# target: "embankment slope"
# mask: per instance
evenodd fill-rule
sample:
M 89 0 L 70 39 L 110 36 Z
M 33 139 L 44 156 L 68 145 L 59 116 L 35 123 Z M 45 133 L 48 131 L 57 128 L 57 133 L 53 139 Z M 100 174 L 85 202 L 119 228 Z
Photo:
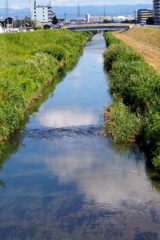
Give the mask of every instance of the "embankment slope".
M 113 33 L 116 37 L 122 40 L 125 44 L 129 45 L 142 55 L 147 62 L 151 65 L 160 73 L 160 60 L 159 62 L 160 56 L 160 26 L 159 28 L 157 27 L 145 26 L 147 27 L 135 27 L 129 30 L 124 31 L 117 31 Z

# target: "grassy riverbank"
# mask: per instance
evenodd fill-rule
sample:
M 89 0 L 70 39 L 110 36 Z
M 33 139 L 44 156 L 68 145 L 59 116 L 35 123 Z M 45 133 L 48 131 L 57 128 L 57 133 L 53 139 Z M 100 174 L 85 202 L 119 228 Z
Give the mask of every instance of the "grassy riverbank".
M 42 30 L 33 32 L 0 34 L 0 42 L 1 46 L 0 51 L 0 62 L 1 66 L 0 77 L 0 140 L 1 142 L 5 141 L 10 134 L 14 132 L 25 118 L 28 110 L 37 99 L 41 98 L 47 85 L 54 81 L 56 82 L 56 78 L 61 68 L 65 66 L 68 61 L 76 59 L 80 54 L 87 39 L 91 37 L 93 33 L 89 31 L 77 32 L 73 32 L 62 29 L 60 30 Z
M 151 65 L 160 73 L 160 60 L 159 62 L 160 56 L 160 40 L 159 42 L 160 36 L 160 29 L 159 27 L 151 26 L 147 26 L 147 25 L 144 27 L 135 27 L 131 29 L 126 31 L 122 30 L 113 32 L 114 36 L 115 36 L 120 39 L 126 44 L 131 46 L 132 47 L 138 52 L 143 55 L 144 59 Z
M 137 53 L 133 48 L 124 44 L 121 40 L 116 38 L 112 33 L 108 32 L 105 36 L 106 36 L 107 45 L 109 46 L 104 55 L 106 69 L 109 71 L 110 81 L 110 90 L 114 99 L 114 103 L 108 108 L 108 112 L 106 114 L 106 119 L 105 126 L 110 134 L 112 135 L 115 142 L 120 142 L 137 141 L 147 154 L 155 168 L 160 168 L 160 96 L 160 76 L 154 68 L 146 63 L 141 54 Z

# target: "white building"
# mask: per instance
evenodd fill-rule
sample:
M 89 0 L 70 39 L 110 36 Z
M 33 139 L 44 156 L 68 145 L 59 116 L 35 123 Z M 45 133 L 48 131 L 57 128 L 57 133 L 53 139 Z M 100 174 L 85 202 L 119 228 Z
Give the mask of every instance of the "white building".
M 3 27 L 0 22 L 0 33 L 1 33 L 5 32 L 3 31 Z
M 42 23 L 46 23 L 51 24 L 52 22 L 52 17 L 54 17 L 54 12 L 53 14 L 52 9 L 51 4 L 50 4 L 46 6 L 40 5 L 36 5 L 36 0 L 30 0 L 30 6 L 31 20 L 42 22 Z
M 92 22 L 103 22 L 104 20 L 108 20 L 112 19 L 108 16 L 91 16 L 90 14 L 86 14 L 86 22 L 89 22 L 87 23 Z

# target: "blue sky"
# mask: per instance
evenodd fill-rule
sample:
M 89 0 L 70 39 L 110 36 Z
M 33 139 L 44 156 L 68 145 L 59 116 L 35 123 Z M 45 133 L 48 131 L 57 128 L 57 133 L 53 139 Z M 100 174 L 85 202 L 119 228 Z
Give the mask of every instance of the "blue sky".
M 88 0 L 89 1 L 83 0 L 53 0 L 55 1 L 50 1 L 53 7 L 56 6 L 77 6 L 78 4 L 82 6 L 83 5 L 91 5 L 95 6 L 100 5 L 109 5 L 124 4 L 129 5 L 129 4 L 133 5 L 140 4 L 151 4 L 154 2 L 151 0 L 129 0 L 131 1 L 125 0 Z M 30 6 L 30 4 L 29 0 L 8 0 L 8 4 L 10 8 L 18 9 L 31 7 Z M 49 1 L 50 0 L 37 0 L 37 5 L 42 5 L 40 4 L 47 5 L 48 5 Z M 2 0 L 1 0 L 1 4 L 3 1 L 4 5 L 3 7 L 3 3 L 0 8 L 6 7 L 5 6 L 5 0 Z

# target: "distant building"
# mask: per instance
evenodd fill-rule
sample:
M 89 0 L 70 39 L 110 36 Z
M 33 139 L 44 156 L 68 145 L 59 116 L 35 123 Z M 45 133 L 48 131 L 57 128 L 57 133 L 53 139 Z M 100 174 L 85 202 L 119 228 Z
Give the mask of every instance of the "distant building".
M 127 19 L 125 16 L 116 16 L 118 17 L 114 17 L 112 18 L 113 22 L 119 22 L 123 21 Z
M 92 22 L 103 22 L 103 20 L 106 20 L 104 19 L 109 20 L 110 20 L 110 17 L 108 16 L 91 16 L 90 14 L 86 14 L 86 22 L 89 22 L 87 23 Z
M 3 33 L 3 27 L 1 23 L 0 24 L 0 33 Z
M 52 12 L 52 8 L 50 4 L 46 6 L 42 5 L 36 5 L 36 0 L 30 0 L 30 6 L 31 20 L 38 21 L 42 23 L 52 24 L 52 17 L 54 17 L 54 13 Z
M 137 19 L 138 23 L 146 23 L 146 21 L 149 17 L 153 17 L 153 9 L 139 9 L 137 12 Z
M 64 18 L 57 18 L 59 24 L 61 24 L 66 20 Z
M 153 0 L 153 12 L 154 24 L 156 25 L 160 25 L 160 0 Z

